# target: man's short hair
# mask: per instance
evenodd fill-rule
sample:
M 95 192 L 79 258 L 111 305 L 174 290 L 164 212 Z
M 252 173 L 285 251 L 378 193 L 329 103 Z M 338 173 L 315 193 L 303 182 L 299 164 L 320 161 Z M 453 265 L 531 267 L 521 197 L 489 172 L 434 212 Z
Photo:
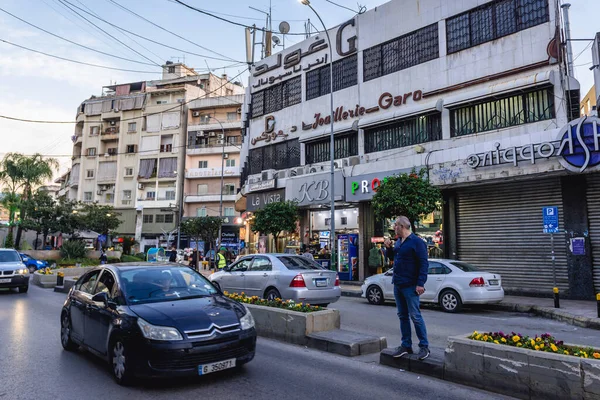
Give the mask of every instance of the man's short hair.
M 397 219 L 398 224 L 402 226 L 407 229 L 411 229 L 411 224 L 409 219 L 405 216 L 399 216 Z

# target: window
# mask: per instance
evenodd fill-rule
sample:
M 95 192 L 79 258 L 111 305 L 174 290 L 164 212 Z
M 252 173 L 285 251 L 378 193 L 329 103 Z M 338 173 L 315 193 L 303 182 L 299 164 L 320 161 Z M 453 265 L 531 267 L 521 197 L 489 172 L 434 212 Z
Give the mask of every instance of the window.
M 393 149 L 442 139 L 441 113 L 435 112 L 436 113 L 422 115 L 401 120 L 393 123 L 380 126 L 369 129 L 365 129 L 365 153 L 369 153 Z
M 247 271 L 250 266 L 252 262 L 253 257 L 250 257 L 242 259 L 240 261 L 231 266 L 231 272 L 243 272 Z
M 235 193 L 235 185 L 233 184 L 225 184 L 223 187 L 223 194 L 226 195 L 234 195 Z
M 93 179 L 94 177 L 94 172 L 96 172 L 92 169 L 88 169 L 90 170 L 86 170 L 86 179 Z
M 146 199 L 149 200 L 154 200 L 156 197 L 156 192 L 152 191 L 148 191 L 150 192 L 146 192 Z
M 211 116 L 207 114 L 204 114 L 200 115 L 200 123 L 203 124 L 208 124 L 210 120 Z
M 199 161 L 198 166 L 198 168 L 208 168 L 208 163 L 205 159 L 204 161 Z
M 249 155 L 249 174 L 256 174 L 269 169 L 274 169 L 278 170 L 283 169 L 292 168 L 300 165 L 300 145 L 298 139 L 294 139 L 279 143 L 250 150 Z
M 252 114 L 252 118 L 260 117 L 260 116 L 274 112 L 293 105 L 298 104 L 302 101 L 302 95 L 301 76 L 298 76 L 258 92 L 252 94 L 252 103 L 251 108 Z
M 199 195 L 203 195 L 208 194 L 208 184 L 198 184 L 197 187 L 197 194 Z
M 113 203 L 114 201 L 114 194 L 110 193 L 107 193 L 106 196 L 106 203 Z
M 175 200 L 175 193 L 177 193 L 173 190 L 169 190 L 165 192 L 165 199 L 168 200 Z
M 165 221 L 164 222 L 169 224 L 174 222 L 174 215 L 172 214 L 167 214 L 163 217 L 165 217 Z
M 165 215 L 161 214 L 157 214 L 156 217 L 156 223 L 164 223 L 165 221 Z
M 118 154 L 118 149 L 116 148 L 108 148 L 107 150 L 107 154 L 110 156 L 114 156 Z
M 160 152 L 172 152 L 172 144 L 161 144 L 160 147 Z
M 456 108 L 450 110 L 451 124 L 451 136 L 455 137 L 498 129 L 555 118 L 554 97 L 552 86 L 523 93 L 521 92 L 506 96 L 492 98 Z
M 255 257 L 250 269 L 251 272 L 256 271 L 271 271 L 272 269 L 272 265 L 270 261 L 267 257 Z
M 325 218 L 324 222 L 325 226 L 330 226 L 331 222 L 331 218 Z
M 240 137 L 238 136 L 227 136 L 227 144 L 230 145 L 237 145 L 239 142 L 240 144 Z
M 355 132 L 351 134 L 343 134 L 334 138 L 334 159 L 339 159 L 348 157 L 358 155 L 358 136 Z M 310 164 L 328 161 L 330 160 L 330 138 L 326 138 L 318 141 L 312 142 L 306 144 L 306 164 Z
M 154 223 L 153 222 L 153 215 L 144 215 L 143 218 L 143 223 L 148 224 Z
M 135 122 L 131 122 L 129 123 L 128 124 L 128 132 L 132 133 L 137 131 L 137 123 Z
M 436 23 L 367 49 L 363 51 L 363 78 L 365 82 L 401 70 L 435 59 L 439 57 L 439 49 L 438 24 Z
M 169 102 L 166 100 L 160 100 L 156 101 L 156 104 L 159 105 L 163 104 L 167 104 Z
M 447 54 L 453 53 L 538 25 L 549 21 L 548 0 L 496 0 L 446 20 Z
M 136 145 L 127 145 L 126 148 L 126 152 L 127 154 L 131 154 L 136 152 Z
M 334 92 L 357 84 L 358 77 L 357 66 L 357 54 L 353 55 L 337 61 L 333 63 L 333 80 Z M 330 93 L 330 64 L 320 68 L 310 71 L 306 73 L 306 100 L 310 100 Z
M 100 127 L 98 126 L 91 126 L 90 129 L 90 136 L 94 136 L 99 135 Z
M 91 272 L 84 276 L 80 283 L 78 285 L 77 290 L 78 290 L 85 293 L 92 294 L 100 273 L 100 270 L 96 270 Z
M 279 256 L 277 257 L 285 266 L 288 270 L 324 270 L 321 266 L 314 261 L 302 256 L 293 256 Z
M 481 271 L 480 269 L 474 266 L 464 262 L 452 261 L 451 264 L 463 271 L 466 272 L 476 272 Z
M 224 216 L 235 216 L 235 211 L 234 207 L 225 207 L 224 210 Z
M 130 177 L 134 175 L 134 171 L 133 167 L 126 167 L 125 170 L 125 176 Z
M 348 223 L 348 218 L 346 217 L 341 217 L 341 225 L 347 225 Z
M 175 72 L 175 67 L 173 66 L 169 66 L 168 69 L 168 73 L 170 74 L 174 74 Z
M 139 178 L 146 179 L 152 178 L 156 177 L 157 173 L 157 159 L 141 159 L 140 162 L 140 168 L 138 174 Z
M 91 192 L 84 192 L 84 202 L 92 202 L 93 198 L 92 197 L 93 193 Z
M 132 201 L 132 191 L 130 190 L 123 190 L 122 195 L 122 199 L 121 204 L 124 205 L 130 205 Z
M 235 167 L 236 161 L 235 159 L 227 159 L 226 162 L 226 167 Z
M 96 156 L 96 148 L 87 148 L 86 155 L 89 156 Z
M 207 211 L 206 207 L 196 208 L 196 213 L 198 217 L 206 217 L 207 215 Z
M 446 270 L 445 266 L 439 263 L 435 262 L 429 262 L 428 274 L 431 275 L 442 275 L 446 274 Z
M 236 112 L 227 112 L 227 121 L 231 122 L 239 120 L 238 119 L 238 113 Z
M 95 289 L 93 293 L 94 295 L 100 293 L 107 293 L 109 296 L 109 298 L 113 298 L 113 290 L 115 287 L 115 279 L 113 275 L 109 271 L 105 270 L 102 274 Z

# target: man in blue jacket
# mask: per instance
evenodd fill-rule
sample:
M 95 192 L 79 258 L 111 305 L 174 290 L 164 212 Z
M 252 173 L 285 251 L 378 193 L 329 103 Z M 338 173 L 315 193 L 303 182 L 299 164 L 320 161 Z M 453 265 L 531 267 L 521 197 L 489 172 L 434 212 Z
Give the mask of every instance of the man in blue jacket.
M 398 237 L 394 247 L 394 259 L 393 276 L 394 294 L 397 307 L 397 314 L 400 320 L 400 327 L 402 338 L 402 342 L 393 355 L 395 357 L 401 357 L 407 354 L 413 354 L 412 345 L 412 334 L 410 320 L 413 322 L 419 342 L 419 348 L 418 359 L 423 360 L 429 356 L 427 333 L 425 324 L 421 314 L 419 296 L 423 294 L 428 271 L 428 256 L 426 243 L 409 230 L 411 226 L 409 219 L 401 215 L 395 222 L 394 229 Z

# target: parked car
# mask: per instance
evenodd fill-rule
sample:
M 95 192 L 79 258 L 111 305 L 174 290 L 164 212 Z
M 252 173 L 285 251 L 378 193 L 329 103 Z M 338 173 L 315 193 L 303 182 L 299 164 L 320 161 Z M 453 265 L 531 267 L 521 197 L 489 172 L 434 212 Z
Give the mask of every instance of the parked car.
M 481 304 L 498 303 L 504 299 L 504 291 L 501 284 L 501 275 L 493 273 L 485 272 L 476 267 L 462 261 L 443 259 L 430 259 L 429 264 L 428 278 L 425 287 L 425 292 L 419 297 L 422 303 L 438 303 L 445 312 L 459 312 L 464 304 Z M 392 283 L 393 269 L 385 273 L 372 276 L 366 279 L 362 287 L 362 297 L 366 297 L 370 304 L 383 304 L 385 300 L 394 300 L 394 289 Z
M 19 254 L 16 250 L 8 249 L 0 249 L 0 288 L 18 288 L 20 293 L 25 293 L 28 291 L 30 275 L 29 276 L 29 271 L 23 262 Z
M 28 268 L 30 273 L 32 274 L 37 270 L 42 269 L 48 267 L 48 261 L 38 260 L 28 255 L 23 253 L 19 253 L 23 262 L 27 267 Z
M 316 305 L 326 306 L 337 301 L 341 295 L 337 272 L 325 269 L 312 260 L 302 256 L 287 254 L 259 254 L 245 256 L 222 270 L 210 275 L 209 279 L 216 286 L 224 291 L 243 293 L 249 296 L 257 296 L 267 299 L 281 298 Z
M 253 359 L 255 353 L 256 335 L 253 318 L 247 307 L 224 296 L 200 274 L 185 266 L 179 266 L 172 263 L 166 264 L 142 262 L 138 264 L 133 263 L 106 265 L 92 270 L 79 278 L 69 293 L 61 314 L 61 342 L 64 350 L 74 350 L 81 346 L 110 363 L 113 378 L 120 384 L 129 384 L 135 377 L 178 376 L 197 376 L 232 368 L 237 368 Z

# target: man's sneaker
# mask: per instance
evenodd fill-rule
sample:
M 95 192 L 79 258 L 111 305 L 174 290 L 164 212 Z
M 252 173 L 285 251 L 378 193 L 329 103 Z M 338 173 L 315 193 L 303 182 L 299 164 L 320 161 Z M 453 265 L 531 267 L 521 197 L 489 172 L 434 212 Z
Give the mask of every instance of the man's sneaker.
M 422 348 L 420 348 L 420 350 L 417 356 L 417 357 L 419 360 L 423 360 L 430 356 L 430 351 L 428 348 L 424 347 Z
M 405 355 L 409 354 L 413 354 L 413 352 L 411 348 L 408 348 L 401 346 L 396 349 L 396 350 L 392 355 L 392 357 L 397 358 L 399 358 Z

